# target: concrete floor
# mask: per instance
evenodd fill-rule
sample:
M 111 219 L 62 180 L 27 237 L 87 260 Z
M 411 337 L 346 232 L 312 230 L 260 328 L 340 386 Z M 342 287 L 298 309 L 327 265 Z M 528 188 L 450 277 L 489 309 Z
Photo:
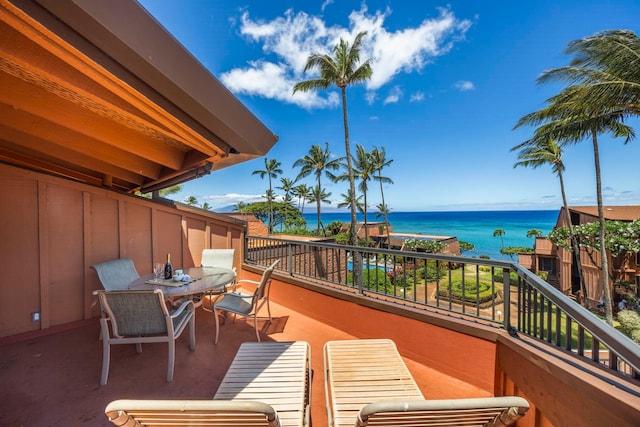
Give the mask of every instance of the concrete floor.
M 102 360 L 102 344 L 99 340 L 99 324 L 97 319 L 77 323 L 74 328 L 33 338 L 16 341 L 16 337 L 0 340 L 0 426 L 73 426 L 77 425 L 110 426 L 103 409 L 112 400 L 125 398 L 140 399 L 211 399 L 240 345 L 243 341 L 256 341 L 252 323 L 240 318 L 234 323 L 230 318 L 222 328 L 219 344 L 213 345 L 214 321 L 211 313 L 198 309 L 196 316 L 196 351 L 189 351 L 188 334 L 184 332 L 176 344 L 176 362 L 173 382 L 166 383 L 167 354 L 166 345 L 157 343 L 143 345 L 143 353 L 137 354 L 133 345 L 113 346 L 108 384 L 104 386 L 99 385 Z M 311 344 L 314 375 L 312 386 L 312 422 L 317 427 L 327 426 L 325 405 L 322 351 L 324 343 L 329 340 L 356 338 L 272 302 L 273 321 L 260 323 L 262 339 L 278 341 L 305 340 Z M 485 391 L 405 358 L 408 367 L 427 398 L 481 397 L 489 395 Z

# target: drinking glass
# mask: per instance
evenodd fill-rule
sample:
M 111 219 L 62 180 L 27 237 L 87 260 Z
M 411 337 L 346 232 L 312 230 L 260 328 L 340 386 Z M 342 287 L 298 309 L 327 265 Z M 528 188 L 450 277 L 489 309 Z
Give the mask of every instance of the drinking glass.
M 162 263 L 155 263 L 154 265 L 154 269 L 155 281 L 158 282 L 162 282 L 164 270 L 164 264 Z

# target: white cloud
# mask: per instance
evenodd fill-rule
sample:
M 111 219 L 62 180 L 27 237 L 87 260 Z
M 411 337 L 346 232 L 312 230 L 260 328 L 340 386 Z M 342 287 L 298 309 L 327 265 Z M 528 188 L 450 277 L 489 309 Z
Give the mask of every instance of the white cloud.
M 467 91 L 474 90 L 475 88 L 474 84 L 472 82 L 468 81 L 460 80 L 461 81 L 457 81 L 454 85 L 455 88 L 461 91 Z
M 233 69 L 221 75 L 222 82 L 234 92 L 284 101 L 306 108 L 331 108 L 339 105 L 339 94 L 334 90 L 292 94 L 294 83 L 316 77 L 310 73 L 304 74 L 304 66 L 311 52 L 330 53 L 341 37 L 350 43 L 360 31 L 368 31 L 361 49 L 361 59 L 370 58 L 373 70 L 372 78 L 366 84 L 366 88 L 372 92 L 391 82 L 395 76 L 401 73 L 419 72 L 436 57 L 448 53 L 456 41 L 462 39 L 471 25 L 471 20 L 458 20 L 450 9 L 439 9 L 439 15 L 425 20 L 417 27 L 388 32 L 384 26 L 385 19 L 392 13 L 390 9 L 370 14 L 364 3 L 360 10 L 351 12 L 349 28 L 327 25 L 321 18 L 289 9 L 283 15 L 268 22 L 251 19 L 247 11 L 240 17 L 240 32 L 248 41 L 262 44 L 264 57 L 248 62 L 247 66 Z M 385 103 L 399 101 L 392 95 L 384 99 Z M 367 95 L 368 102 L 374 102 L 375 96 Z M 329 5 L 332 1 L 326 0 L 322 8 Z
M 402 90 L 397 86 L 394 86 L 390 91 L 388 95 L 385 99 L 383 103 L 384 105 L 392 103 L 396 103 L 399 101 L 403 94 Z
M 410 102 L 419 102 L 423 101 L 425 96 L 423 92 L 418 91 L 410 95 Z

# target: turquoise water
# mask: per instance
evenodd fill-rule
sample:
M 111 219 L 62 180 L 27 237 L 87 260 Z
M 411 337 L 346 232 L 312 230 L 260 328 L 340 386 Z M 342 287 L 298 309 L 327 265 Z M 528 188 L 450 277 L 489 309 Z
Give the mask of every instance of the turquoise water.
M 504 256 L 499 252 L 502 246 L 500 237 L 492 237 L 495 229 L 501 229 L 505 231 L 503 236 L 504 246 L 533 246 L 534 239 L 526 237 L 527 232 L 532 229 L 540 230 L 543 236 L 551 231 L 557 220 L 559 210 L 537 210 L 533 211 L 476 211 L 454 212 L 392 212 L 389 216 L 389 221 L 395 233 L 419 233 L 429 235 L 456 236 L 459 241 L 465 241 L 475 245 L 475 250 L 462 253 L 466 256 L 474 256 L 487 255 L 494 259 L 501 259 L 508 260 L 509 256 Z M 322 213 L 322 222 L 326 225 L 334 221 L 350 222 L 350 217 L 348 213 Z M 304 217 L 309 227 L 315 228 L 317 215 L 305 212 Z M 381 221 L 369 215 L 369 221 Z M 363 221 L 362 215 L 358 215 L 358 221 Z

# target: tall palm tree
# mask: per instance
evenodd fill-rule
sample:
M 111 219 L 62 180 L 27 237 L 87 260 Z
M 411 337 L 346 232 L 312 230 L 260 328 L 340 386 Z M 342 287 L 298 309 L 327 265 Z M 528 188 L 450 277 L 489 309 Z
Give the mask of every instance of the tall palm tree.
M 393 162 L 393 159 L 386 160 L 386 151 L 384 147 L 379 148 L 375 147 L 370 154 L 372 163 L 373 163 L 376 174 L 374 179 L 380 183 L 381 202 L 378 206 L 379 211 L 383 216 L 385 227 L 387 234 L 387 242 L 390 242 L 390 236 L 388 216 L 389 211 L 384 198 L 383 183 L 393 184 L 393 181 L 389 178 L 382 175 L 382 170 L 388 166 Z
M 367 211 L 368 205 L 367 199 L 368 183 L 372 178 L 375 171 L 375 166 L 372 161 L 369 153 L 361 145 L 357 144 L 356 147 L 356 154 L 353 160 L 354 172 L 354 176 L 360 181 L 358 187 L 362 192 L 364 200 L 363 201 L 363 214 L 364 220 L 365 242 L 369 243 Z
M 501 243 L 501 254 L 504 249 L 504 242 L 503 237 L 505 233 L 506 232 L 502 229 L 496 229 L 493 233 L 493 237 L 500 237 Z
M 338 209 L 339 208 L 343 208 L 350 207 L 352 202 L 351 201 L 351 197 L 347 194 L 341 193 L 342 199 L 342 201 L 337 204 Z M 364 212 L 364 205 L 362 201 L 362 195 L 358 195 L 355 202 L 358 213 L 359 212 L 363 214 Z
M 198 204 L 197 198 L 195 196 L 191 195 L 192 196 L 188 196 L 185 201 L 188 204 L 194 206 Z
M 319 145 L 312 145 L 309 153 L 302 158 L 295 161 L 292 167 L 300 167 L 301 169 L 296 180 L 314 173 L 316 180 L 316 188 L 321 188 L 321 178 L 323 174 L 331 179 L 335 179 L 335 175 L 331 171 L 340 169 L 340 159 L 331 159 L 332 156 L 329 150 L 329 145 L 326 141 L 324 149 Z M 316 198 L 317 208 L 317 231 L 319 236 L 321 231 L 321 200 Z
M 526 146 L 518 145 L 512 148 L 512 151 L 520 149 L 518 157 L 519 161 L 514 164 L 514 168 L 519 166 L 528 167 L 535 169 L 543 165 L 547 164 L 551 165 L 552 171 L 559 179 L 561 193 L 565 214 L 565 218 L 570 235 L 580 286 L 584 298 L 585 308 L 589 307 L 587 291 L 584 283 L 584 279 L 580 257 L 580 249 L 576 237 L 574 233 L 568 206 L 564 184 L 563 173 L 565 169 L 562 159 L 563 155 L 562 149 L 558 143 L 552 139 L 546 140 L 542 140 L 539 144 Z
M 324 90 L 335 85 L 341 92 L 345 141 L 345 150 L 349 179 L 349 192 L 351 193 L 352 203 L 350 207 L 351 221 L 350 243 L 355 246 L 357 242 L 356 228 L 357 224 L 355 199 L 355 180 L 351 160 L 347 107 L 346 90 L 347 86 L 364 82 L 370 79 L 372 75 L 371 61 L 368 59 L 360 64 L 360 51 L 363 38 L 367 32 L 360 32 L 355 38 L 351 46 L 342 38 L 333 50 L 334 56 L 317 53 L 310 53 L 304 68 L 304 72 L 318 68 L 320 76 L 317 78 L 300 82 L 294 85 L 293 93 L 299 91 L 306 92 L 312 90 Z M 354 258 L 354 283 L 359 286 L 362 280 L 362 267 L 358 256 Z
M 273 230 L 273 211 L 272 202 L 274 197 L 272 187 L 272 178 L 275 178 L 284 171 L 280 170 L 281 162 L 274 159 L 267 159 L 265 156 L 264 161 L 265 165 L 265 169 L 261 170 L 257 170 L 252 173 L 254 175 L 259 175 L 261 179 L 268 175 L 269 187 L 267 194 L 266 192 L 269 205 L 269 221 L 268 230 L 271 234 Z
M 328 199 L 331 195 L 331 192 L 326 192 L 326 190 L 318 185 L 316 185 L 312 190 L 309 199 L 310 202 L 316 202 L 318 206 L 322 203 L 326 203 L 330 204 L 332 202 Z M 317 235 L 324 235 L 324 227 L 321 221 L 318 221 L 318 226 Z
M 637 66 L 640 55 L 640 39 L 632 31 L 614 30 L 600 33 L 593 36 L 571 42 L 565 52 L 575 55 L 569 66 L 556 68 L 546 71 L 538 78 L 538 82 L 561 81 L 569 83 L 559 94 L 546 100 L 550 104 L 545 108 L 521 118 L 516 127 L 526 124 L 535 125 L 546 123 L 537 129 L 534 136 L 528 143 L 534 144 L 539 141 L 549 138 L 558 140 L 562 145 L 573 144 L 589 138 L 592 142 L 594 155 L 601 255 L 602 283 L 604 292 L 606 319 L 608 324 L 613 325 L 612 295 L 605 241 L 605 222 L 602 198 L 601 178 L 598 139 L 598 134 L 609 133 L 615 137 L 626 137 L 625 144 L 635 137 L 633 129 L 622 122 L 627 117 L 640 115 L 640 67 Z
M 298 186 L 294 187 L 293 192 L 294 196 L 298 197 L 298 210 L 304 215 L 304 207 L 305 203 L 311 196 L 311 189 L 305 184 L 299 184 Z
M 283 202 L 286 204 L 291 204 L 292 198 L 292 193 L 294 190 L 294 185 L 297 179 L 292 179 L 284 177 L 280 180 L 282 185 L 276 188 L 283 190 L 285 194 Z M 289 224 L 288 218 L 289 208 L 285 212 L 285 224 L 288 228 L 288 222 Z

